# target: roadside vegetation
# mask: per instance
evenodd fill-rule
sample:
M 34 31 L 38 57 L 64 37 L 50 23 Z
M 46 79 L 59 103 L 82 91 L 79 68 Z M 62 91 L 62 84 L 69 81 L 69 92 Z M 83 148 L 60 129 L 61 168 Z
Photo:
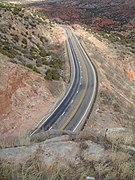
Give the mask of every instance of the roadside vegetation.
M 104 119 L 104 118 L 108 119 L 114 123 L 116 122 L 117 126 L 126 127 L 135 130 L 135 116 L 134 105 L 135 101 L 134 90 L 134 68 L 133 70 L 134 64 L 134 55 L 131 51 L 131 47 L 134 48 L 135 44 L 133 39 L 127 38 L 122 35 L 98 31 L 90 29 L 87 29 L 88 34 L 94 39 L 93 41 L 85 39 L 82 39 L 86 42 L 85 47 L 89 53 L 91 58 L 97 67 L 97 71 L 98 71 L 101 84 L 101 88 L 100 89 L 97 97 L 97 101 L 99 104 L 97 108 L 97 113 L 93 116 L 93 120 L 90 120 L 90 127 L 92 124 L 96 124 L 95 120 L 99 118 L 101 123 Z M 95 39 L 97 44 L 93 43 Z
M 25 165 L 19 165 L 18 167 L 10 163 L 6 162 L 0 162 L 0 166 L 1 180 L 15 180 L 13 179 L 20 180 L 51 180 L 55 180 L 59 179 L 62 180 L 75 179 L 73 180 L 85 179 L 90 175 L 96 179 L 102 179 L 106 180 L 113 179 L 120 179 L 124 180 L 128 179 L 133 180 L 134 178 L 134 161 L 131 159 L 127 159 L 126 163 L 121 161 L 118 162 L 118 155 L 117 153 L 116 157 L 109 162 L 105 162 L 95 163 L 87 161 L 82 162 L 81 164 L 76 166 L 74 165 L 70 165 L 66 167 L 60 168 L 58 164 L 53 165 L 50 167 L 44 164 L 39 160 L 35 158 L 32 159 L 27 161 Z
M 119 43 L 125 46 L 133 53 L 135 53 L 135 34 L 133 31 L 130 35 L 126 36 L 125 36 L 121 34 L 116 31 L 117 32 L 108 32 L 96 30 L 92 30 L 92 28 L 90 31 L 98 34 L 104 38 L 108 40 L 113 43 L 117 42 L 118 43 Z
M 113 117 L 113 121 L 119 122 L 123 126 L 135 130 L 134 111 L 134 107 L 127 103 L 112 91 L 103 88 L 99 90 L 98 98 L 99 102 L 99 109 L 97 108 L 94 115 L 87 124 L 86 129 L 78 134 L 74 134 L 69 132 L 60 132 L 49 134 L 51 132 L 40 132 L 43 134 L 36 134 L 34 138 L 28 139 L 26 138 L 18 139 L 12 145 L 12 153 L 14 153 L 16 158 L 15 150 L 20 147 L 27 148 L 31 147 L 30 152 L 37 148 L 37 150 L 29 157 L 27 156 L 27 152 L 23 151 L 25 158 L 20 161 L 7 161 L 0 157 L 0 180 L 84 180 L 88 176 L 94 177 L 97 180 L 135 180 L 135 157 L 134 138 L 134 134 L 125 136 L 125 133 L 122 137 L 113 137 L 111 141 L 106 135 L 100 134 L 100 130 L 89 125 L 90 122 L 93 126 L 98 115 L 101 116 L 104 114 L 107 116 L 103 116 L 103 122 L 108 118 L 108 114 Z M 25 11 L 23 6 L 4 3 L 0 3 L 0 17 L 4 19 L 7 15 L 14 18 L 15 22 L 19 22 L 19 24 L 9 24 L 9 22 L 3 24 L 0 28 L 0 36 L 1 40 L 0 45 L 0 53 L 9 57 L 11 62 L 20 64 L 40 74 L 46 79 L 51 81 L 56 80 L 47 85 L 51 88 L 48 90 L 58 92 L 56 86 L 52 83 L 56 83 L 59 86 L 58 82 L 54 82 L 61 78 L 61 72 L 63 64 L 61 59 L 52 45 L 48 36 L 42 35 L 36 32 L 42 27 L 47 28 L 46 32 L 50 31 L 50 24 L 44 15 L 37 12 L 30 13 L 29 11 Z M 75 158 L 74 156 L 75 164 L 70 163 L 70 156 L 67 165 L 60 168 L 60 164 L 57 161 L 57 155 L 54 162 L 49 167 L 46 161 L 52 158 L 50 154 L 46 153 L 46 149 L 41 149 L 41 145 L 44 141 L 59 136 L 65 135 L 69 135 L 69 140 L 68 145 L 75 141 L 76 145 L 76 148 L 79 147 L 79 152 Z M 104 58 L 100 60 L 96 57 L 96 62 L 100 63 L 100 68 L 104 74 L 100 78 L 104 77 L 116 87 L 127 95 L 132 99 L 134 99 L 134 95 L 129 91 L 124 82 L 127 82 L 126 76 L 123 77 L 126 79 L 121 79 L 117 69 L 105 67 Z M 95 31 L 111 42 L 119 42 L 127 45 L 132 51 L 134 48 L 134 40 L 126 40 L 123 36 Z M 8 142 L 7 143 L 0 144 L 0 149 L 9 148 Z M 100 159 L 98 156 L 101 152 L 97 153 L 99 146 L 104 150 Z M 20 25 L 23 30 L 18 32 L 17 30 Z M 47 141 L 48 145 L 47 148 L 51 148 L 51 144 Z M 52 146 L 54 154 L 56 149 Z M 95 57 L 96 55 L 95 51 L 91 50 L 94 54 Z M 63 164 L 64 160 L 59 159 Z M 56 143 L 59 147 L 58 141 Z M 95 147 L 91 146 L 93 143 Z M 6 16 L 3 15 L 7 12 Z
M 55 52 L 53 51 L 49 40 L 48 37 L 42 34 L 38 33 L 40 28 L 44 28 L 47 32 L 50 27 L 51 22 L 47 19 L 45 15 L 36 11 L 29 10 L 25 9 L 22 5 L 19 5 L 11 3 L 0 2 L 0 12 L 1 22 L 2 24 L 0 28 L 0 35 L 1 39 L 0 46 L 0 53 L 7 56 L 11 59 L 11 62 L 21 64 L 29 68 L 38 73 L 42 74 L 46 80 L 59 80 L 61 76 L 62 62 L 59 56 L 55 50 Z M 13 18 L 14 19 L 14 23 L 12 23 Z M 50 33 L 49 38 L 51 35 Z
M 74 134 L 69 134 L 69 143 L 73 141 L 78 143 L 79 149 L 79 153 L 77 158 L 79 159 L 79 163 L 75 164 L 68 162 L 65 166 L 61 166 L 59 163 L 55 162 L 51 165 L 49 165 L 41 158 L 44 151 L 40 144 L 33 156 L 29 157 L 24 163 L 20 162 L 19 164 L 16 162 L 13 163 L 1 160 L 0 161 L 0 169 L 1 179 L 10 180 L 15 180 L 13 179 L 22 180 L 43 180 L 41 179 L 50 180 L 50 179 L 55 180 L 59 179 L 62 180 L 67 180 L 71 179 L 76 180 L 85 179 L 89 176 L 93 177 L 98 180 L 98 179 L 105 180 L 115 179 L 128 180 L 126 179 L 134 180 L 135 176 L 135 170 L 134 168 L 135 164 L 134 157 L 132 152 L 126 152 L 122 149 L 120 147 L 121 144 L 120 141 L 116 140 L 112 142 L 108 141 L 107 138 L 95 133 L 92 129 L 83 133 L 83 132 L 78 135 Z M 105 153 L 108 153 L 108 156 L 98 159 L 93 153 L 93 157 L 91 160 L 87 155 L 86 157 L 86 153 L 89 149 L 89 143 L 87 142 L 96 143 L 98 148 L 100 146 L 105 149 Z M 44 134 L 38 136 L 38 141 L 33 139 L 33 142 L 40 143 L 44 140 L 49 138 L 49 133 L 45 132 Z M 67 134 L 64 131 L 63 134 Z

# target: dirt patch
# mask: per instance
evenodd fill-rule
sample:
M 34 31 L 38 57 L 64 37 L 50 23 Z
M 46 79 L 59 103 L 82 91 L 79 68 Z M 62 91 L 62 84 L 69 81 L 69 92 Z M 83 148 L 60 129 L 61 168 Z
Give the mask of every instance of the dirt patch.
M 99 128 L 103 133 L 106 128 L 117 127 L 121 127 L 125 126 L 130 128 L 135 129 L 134 116 L 135 118 L 135 107 L 134 105 L 135 103 L 134 74 L 135 71 L 134 56 L 125 46 L 118 43 L 112 43 L 108 40 L 102 37 L 96 33 L 92 32 L 89 30 L 85 31 L 82 27 L 76 26 L 75 31 L 80 38 L 81 42 L 83 46 L 88 53 L 89 56 L 94 63 L 98 72 L 99 84 L 99 89 L 96 103 L 92 113 L 85 127 Z
M 7 61 L 6 61 L 4 56 L 1 56 L 0 59 L 0 115 L 0 136 L 1 141 L 6 140 L 10 142 L 14 138 L 22 136 L 27 133 L 33 128 L 35 127 L 42 117 L 46 115 L 54 104 L 58 99 L 58 95 L 57 97 L 49 90 L 49 86 L 48 82 L 44 80 L 41 76 L 36 73 L 35 73 L 20 65 L 13 64 Z M 59 89 L 59 87 L 56 88 Z M 60 87 L 60 82 L 59 85 Z

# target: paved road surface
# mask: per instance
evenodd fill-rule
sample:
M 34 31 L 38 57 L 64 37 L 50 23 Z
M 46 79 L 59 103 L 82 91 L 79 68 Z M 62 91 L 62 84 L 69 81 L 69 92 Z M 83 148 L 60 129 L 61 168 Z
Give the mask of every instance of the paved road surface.
M 97 84 L 97 79 L 95 70 L 92 63 L 83 49 L 78 39 L 75 35 L 71 30 L 70 28 L 65 28 L 65 29 L 67 36 L 67 40 L 68 52 L 71 64 L 71 81 L 68 89 L 66 93 L 61 101 L 54 110 L 49 116 L 48 118 L 44 118 L 37 126 L 35 130 L 32 134 L 39 132 L 42 129 L 46 130 L 57 129 L 66 130 L 70 130 L 74 132 L 81 130 L 86 120 L 93 105 L 96 96 Z

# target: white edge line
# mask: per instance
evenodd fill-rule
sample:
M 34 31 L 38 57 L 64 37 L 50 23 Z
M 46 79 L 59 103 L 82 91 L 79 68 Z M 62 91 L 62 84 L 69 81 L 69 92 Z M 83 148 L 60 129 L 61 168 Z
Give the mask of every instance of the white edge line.
M 72 104 L 74 102 L 73 98 L 70 104 Z
M 76 37 L 75 35 L 76 40 L 77 40 L 80 47 L 85 55 L 88 62 L 90 66 L 91 66 L 94 73 L 94 78 L 96 83 L 94 85 L 94 92 L 96 92 L 96 86 L 97 82 L 96 75 L 93 65 L 91 62 L 91 61 L 85 52 L 81 45 L 79 41 Z M 77 131 L 76 130 L 83 120 L 85 116 L 88 112 L 90 108 L 90 107 L 95 95 L 95 93 L 93 93 L 91 100 L 83 116 L 77 125 L 74 129 L 73 132 Z
M 40 129 L 42 126 L 51 116 L 59 107 L 63 102 L 68 95 L 72 87 L 75 80 L 75 64 L 73 58 L 73 54 L 72 56 L 71 50 L 68 39 L 67 37 L 68 51 L 69 49 L 71 57 L 70 61 L 73 67 L 73 73 L 72 71 L 73 75 L 72 74 L 73 77 L 70 87 L 67 92 L 63 99 L 62 100 L 59 104 L 52 112 L 47 118 L 40 126 L 40 124 L 43 120 L 45 117 L 42 118 L 40 122 L 39 122 L 35 128 L 35 130 L 30 134 L 30 138 L 38 129 Z M 71 60 L 72 58 L 72 62 Z
M 52 125 L 49 129 L 50 131 L 52 129 Z
M 65 111 L 64 111 L 61 116 L 63 116 L 65 113 Z

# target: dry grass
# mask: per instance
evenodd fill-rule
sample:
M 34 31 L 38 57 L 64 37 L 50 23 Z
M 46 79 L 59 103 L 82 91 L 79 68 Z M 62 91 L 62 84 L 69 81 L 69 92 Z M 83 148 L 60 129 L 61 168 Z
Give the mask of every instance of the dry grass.
M 4 139 L 0 141 L 0 149 L 12 147 L 27 146 L 31 144 L 30 139 L 30 137 L 28 136 L 24 136 L 20 137 L 13 138 L 15 139 L 12 141 L 9 139 L 9 142 L 8 139 Z
M 15 162 L 13 163 L 0 160 L 0 179 L 3 180 L 84 180 L 88 176 L 95 177 L 96 180 L 127 180 L 127 179 L 131 180 L 135 180 L 135 159 L 134 155 L 122 152 L 119 146 L 119 142 L 117 141 L 112 144 L 107 141 L 106 138 L 97 133 L 96 131 L 89 130 L 85 133 L 83 132 L 78 135 L 73 134 L 69 135 L 70 139 L 77 141 L 80 148 L 80 151 L 78 157 L 80 159 L 78 164 L 72 164 L 69 162 L 66 163 L 66 166 L 57 163 L 57 158 L 51 166 L 46 163 L 48 162 L 43 161 L 42 153 L 43 149 L 39 146 L 36 152 L 28 159 L 24 162 Z M 109 155 L 97 160 L 91 159 L 84 157 L 84 153 L 89 147 L 86 141 L 89 140 L 105 147 L 105 152 Z
M 119 153 L 114 153 L 111 160 L 103 160 L 102 162 L 84 161 L 82 159 L 81 163 L 75 166 L 75 165 L 68 164 L 66 167 L 61 167 L 59 164 L 55 163 L 48 167 L 47 165 L 41 162 L 38 158 L 38 156 L 33 157 L 23 164 L 18 164 L 0 161 L 0 175 L 1 173 L 0 179 L 3 180 L 59 180 L 57 179 L 64 180 L 82 180 L 86 179 L 87 176 L 92 176 L 96 178 L 96 179 L 107 180 L 117 179 L 122 180 L 128 180 L 126 179 L 134 180 L 135 176 L 135 164 L 134 160 L 128 157 L 122 159 Z

